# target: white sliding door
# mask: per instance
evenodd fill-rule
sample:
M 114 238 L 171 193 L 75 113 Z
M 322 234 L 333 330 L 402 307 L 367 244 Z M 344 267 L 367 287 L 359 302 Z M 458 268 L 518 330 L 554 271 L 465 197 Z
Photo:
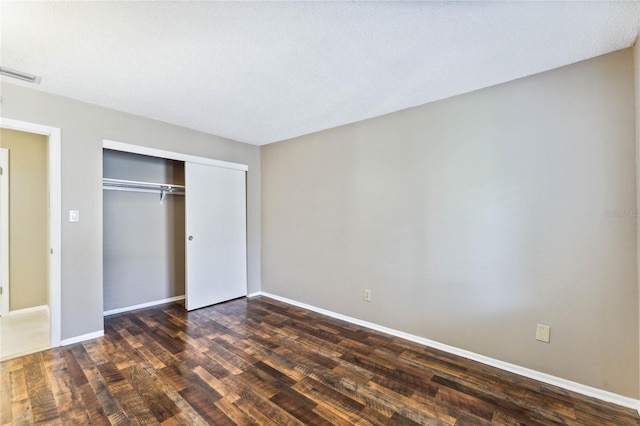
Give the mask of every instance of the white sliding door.
M 246 249 L 246 216 L 245 171 L 193 163 L 185 162 L 185 188 L 186 252 L 186 309 L 191 310 L 247 295 Z

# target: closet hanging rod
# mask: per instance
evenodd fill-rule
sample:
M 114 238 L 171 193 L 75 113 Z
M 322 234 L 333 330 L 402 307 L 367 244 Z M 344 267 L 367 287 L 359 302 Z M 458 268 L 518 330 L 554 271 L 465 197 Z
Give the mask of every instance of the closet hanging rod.
M 181 185 L 162 183 L 145 182 L 139 181 L 127 180 L 108 178 L 103 178 L 103 189 L 114 190 L 149 192 L 158 192 L 164 194 L 184 194 L 185 186 Z

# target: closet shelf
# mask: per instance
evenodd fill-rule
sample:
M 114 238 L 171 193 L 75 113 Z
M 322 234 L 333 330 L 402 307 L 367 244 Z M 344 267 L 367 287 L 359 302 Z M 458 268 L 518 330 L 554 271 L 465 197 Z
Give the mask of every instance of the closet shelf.
M 184 185 L 179 185 L 164 183 L 158 183 L 127 180 L 108 178 L 103 178 L 103 189 L 108 190 L 130 191 L 137 192 L 142 192 L 161 193 L 161 203 L 167 194 L 176 195 L 184 195 L 185 187 Z

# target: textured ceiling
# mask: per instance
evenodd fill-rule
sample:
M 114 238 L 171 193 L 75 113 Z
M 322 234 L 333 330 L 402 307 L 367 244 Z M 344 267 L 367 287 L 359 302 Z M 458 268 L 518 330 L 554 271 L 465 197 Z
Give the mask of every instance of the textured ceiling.
M 631 46 L 640 30 L 640 2 L 259 2 L 1 2 L 1 65 L 43 77 L 40 85 L 34 88 L 249 143 L 261 145 L 388 113 L 533 74 Z M 17 82 L 3 76 L 3 82 Z

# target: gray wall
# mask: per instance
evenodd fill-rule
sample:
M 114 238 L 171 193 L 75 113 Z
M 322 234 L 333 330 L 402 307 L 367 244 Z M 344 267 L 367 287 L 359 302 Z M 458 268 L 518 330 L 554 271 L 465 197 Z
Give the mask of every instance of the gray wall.
M 247 175 L 248 243 L 248 289 L 250 293 L 260 290 L 260 156 L 258 147 L 109 109 L 3 82 L 1 87 L 2 117 L 62 128 L 62 134 L 62 312 L 62 340 L 103 329 L 103 249 L 102 226 L 103 213 L 102 200 L 102 138 L 232 162 L 247 164 L 249 168 Z M 66 219 L 70 209 L 80 210 L 80 223 L 70 223 Z
M 103 264 L 104 310 L 111 310 L 183 295 L 185 290 L 185 236 L 184 195 L 167 195 L 161 204 L 160 194 L 110 190 L 103 190 Z M 103 166 L 103 177 L 161 183 L 170 183 L 184 185 L 184 163 L 176 161 L 104 149 Z
M 626 396 L 638 398 L 638 290 L 636 282 L 636 218 L 634 96 L 632 51 L 628 49 L 534 76 L 389 115 L 262 147 L 262 290 L 271 293 Z M 551 325 L 551 344 L 535 341 L 536 323 Z M 363 302 L 364 288 L 372 289 L 372 302 Z

